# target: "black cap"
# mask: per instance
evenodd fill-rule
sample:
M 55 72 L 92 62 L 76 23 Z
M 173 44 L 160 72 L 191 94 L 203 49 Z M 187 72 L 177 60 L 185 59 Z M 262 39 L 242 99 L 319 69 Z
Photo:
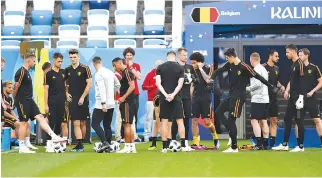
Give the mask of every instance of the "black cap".
M 173 51 L 169 51 L 167 54 L 167 56 L 172 53 L 173 54 L 176 56 L 176 53 Z

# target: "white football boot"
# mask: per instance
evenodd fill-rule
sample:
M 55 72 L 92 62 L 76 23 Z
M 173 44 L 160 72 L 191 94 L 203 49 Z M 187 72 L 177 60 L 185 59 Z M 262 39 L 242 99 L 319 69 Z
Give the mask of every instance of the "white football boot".
M 26 154 L 32 154 L 37 152 L 31 150 L 27 147 L 25 146 L 23 146 L 19 148 L 19 153 Z
M 272 150 L 279 151 L 288 151 L 289 147 L 287 146 L 283 146 L 281 143 L 280 145 L 273 147 L 272 146 Z
M 131 149 L 129 145 L 128 145 L 124 146 L 125 147 L 121 150 L 116 152 L 117 153 L 122 153 L 120 154 L 125 153 L 131 153 Z
M 161 153 L 167 153 L 167 149 L 163 149 L 162 148 Z
M 304 148 L 305 147 L 301 148 L 298 146 L 295 147 L 295 148 L 290 151 L 291 152 L 304 152 Z
M 230 146 L 229 148 L 223 151 L 223 153 L 238 153 L 238 148 L 234 149 L 233 150 Z

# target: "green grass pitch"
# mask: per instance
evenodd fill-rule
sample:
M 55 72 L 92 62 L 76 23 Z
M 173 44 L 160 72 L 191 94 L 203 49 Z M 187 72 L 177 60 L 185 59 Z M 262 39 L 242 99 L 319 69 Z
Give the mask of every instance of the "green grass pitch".
M 43 146 L 36 154 L 23 155 L 16 152 L 6 154 L 2 153 L 2 177 L 43 177 L 47 176 L 58 177 L 90 177 L 125 176 L 129 177 L 136 176 L 160 177 L 165 176 L 181 177 L 222 176 L 257 176 L 255 177 L 278 176 L 288 177 L 299 176 L 305 177 L 312 176 L 322 176 L 322 149 L 306 149 L 304 153 L 275 152 L 271 151 L 241 151 L 238 153 L 229 154 L 220 152 L 226 148 L 227 141 L 221 141 L 221 149 L 218 151 L 197 151 L 185 153 L 182 152 L 162 154 L 159 149 L 156 151 L 147 151 L 150 143 L 142 144 L 137 144 L 137 154 L 123 154 L 109 153 L 98 154 L 93 151 L 93 145 L 86 144 L 85 153 L 74 153 L 66 152 L 61 154 L 51 153 L 45 153 Z M 211 147 L 212 142 L 200 142 Z M 240 145 L 248 143 L 248 141 L 239 141 Z M 158 147 L 161 148 L 161 142 L 158 142 Z

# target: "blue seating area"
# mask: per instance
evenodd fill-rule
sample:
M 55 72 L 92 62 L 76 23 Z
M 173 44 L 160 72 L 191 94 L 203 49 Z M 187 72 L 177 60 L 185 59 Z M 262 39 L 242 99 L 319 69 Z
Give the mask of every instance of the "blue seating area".
M 89 1 L 89 9 L 104 9 L 109 10 L 110 2 L 109 0 L 98 0 L 96 1 Z
M 32 25 L 50 25 L 51 27 L 52 23 L 52 20 L 53 16 L 51 11 L 49 10 L 35 10 L 33 11 L 32 11 L 31 15 Z
M 77 10 L 74 9 L 70 10 L 61 10 L 60 13 L 60 24 L 63 25 L 71 24 L 80 25 L 81 23 L 81 12 L 82 14 L 81 10 Z
M 2 28 L 2 33 L 1 31 L 2 36 L 21 36 L 23 35 L 24 29 L 22 26 L 5 26 L 3 27 Z M 23 41 L 23 39 L 5 39 L 5 38 L 2 40 L 14 40 Z
M 52 27 L 48 25 L 34 25 L 32 26 L 31 26 L 30 30 L 30 34 L 33 36 L 48 36 L 52 34 Z M 44 39 L 38 38 L 40 39 L 33 39 L 36 40 L 50 40 L 48 39 Z
M 61 1 L 62 6 L 62 10 L 67 10 L 65 9 L 74 10 L 82 10 L 82 1 L 80 0 L 75 0 L 77 1 L 71 0 L 72 1 L 63 0 L 65 1 Z
M 87 40 L 85 46 L 87 48 L 107 48 L 108 46 L 107 47 L 107 42 L 104 40 Z

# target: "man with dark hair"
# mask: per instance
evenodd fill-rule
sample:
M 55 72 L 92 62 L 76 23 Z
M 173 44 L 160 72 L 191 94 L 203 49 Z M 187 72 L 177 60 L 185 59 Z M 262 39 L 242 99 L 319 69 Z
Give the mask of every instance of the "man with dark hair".
M 25 138 L 27 133 L 26 128 L 27 130 L 28 123 L 27 125 L 29 119 L 33 120 L 36 119 L 42 129 L 51 136 L 53 142 L 65 142 L 66 140 L 56 135 L 52 130 L 40 112 L 38 107 L 33 99 L 33 94 L 32 79 L 30 75 L 28 70 L 34 67 L 36 58 L 35 55 L 30 54 L 26 54 L 24 58 L 24 63 L 22 67 L 16 72 L 15 77 L 15 88 L 13 92 L 13 96 L 15 100 L 15 105 L 17 109 L 19 117 L 20 122 L 19 135 L 19 153 L 36 153 L 30 150 L 25 143 Z
M 279 93 L 283 94 L 285 90 L 285 88 L 279 81 L 280 74 L 279 69 L 278 65 L 277 67 L 276 65 L 279 59 L 279 55 L 277 51 L 271 48 L 268 52 L 268 59 L 266 63 L 262 64 L 266 69 L 268 73 L 268 81 L 276 87 L 279 88 Z M 277 127 L 279 111 L 278 110 L 278 103 L 277 94 L 275 93 L 271 90 L 269 90 L 269 102 L 270 100 L 269 106 L 269 110 L 270 124 L 269 128 L 270 138 L 270 147 L 272 147 L 275 145 L 275 141 L 277 132 Z
M 51 64 L 49 62 L 45 62 L 42 66 L 43 73 L 44 72 L 48 72 L 51 68 Z
M 277 93 L 277 89 L 273 86 L 266 80 L 258 74 L 248 65 L 240 60 L 237 56 L 237 54 L 234 48 L 230 48 L 223 52 L 228 62 L 221 68 L 216 70 L 212 75 L 211 79 L 215 79 L 218 74 L 228 70 L 229 76 L 230 89 L 229 93 L 217 108 L 215 112 L 216 118 L 220 119 L 228 130 L 229 131 L 229 135 L 232 141 L 231 147 L 224 151 L 226 153 L 233 153 L 238 152 L 237 141 L 237 134 L 236 119 L 239 118 L 242 110 L 242 107 L 246 99 L 246 87 L 249 83 L 250 78 L 254 77 L 269 87 L 274 88 L 273 90 Z M 228 120 L 224 119 L 225 118 L 224 113 L 229 110 Z
M 114 109 L 115 104 L 114 99 L 115 90 L 119 90 L 120 86 L 119 80 L 116 77 L 112 71 L 104 67 L 102 61 L 100 57 L 96 56 L 92 60 L 95 70 L 96 68 L 95 81 L 95 96 L 96 100 L 92 118 L 92 126 L 95 131 L 102 142 L 102 146 L 98 149 L 97 153 L 107 152 L 111 151 L 109 145 L 111 144 L 112 134 L 111 125 Z M 99 124 L 103 121 L 104 131 Z
M 299 136 L 298 142 L 298 146 L 290 152 L 303 152 L 304 150 L 303 144 L 304 140 L 304 130 L 305 132 L 304 123 L 304 115 L 305 113 L 303 108 L 304 106 L 304 93 L 304 88 L 306 83 L 305 80 L 306 76 L 304 68 L 305 68 L 303 61 L 298 57 L 297 51 L 297 47 L 292 44 L 286 46 L 286 55 L 288 59 L 292 60 L 293 63 L 291 67 L 292 71 L 291 73 L 290 80 L 284 93 L 284 97 L 288 102 L 284 119 L 285 126 L 283 143 L 278 146 L 271 148 L 274 150 L 279 150 L 288 151 L 288 143 L 292 125 L 292 121 L 295 116 L 295 121 L 298 126 Z
M 139 106 L 139 89 L 137 81 L 141 79 L 141 69 L 139 64 L 133 62 L 133 59 L 135 55 L 135 52 L 133 48 L 127 47 L 129 48 L 124 49 L 123 54 L 123 55 L 125 59 L 127 68 L 132 72 L 135 78 L 134 82 L 135 86 L 134 92 L 137 106 L 136 108 L 137 110 L 135 113 L 135 129 L 134 133 L 135 138 L 135 142 L 141 142 L 136 132 L 137 130 L 138 112 Z
M 191 110 L 191 91 L 190 91 L 193 75 L 193 69 L 192 65 L 188 64 L 187 63 L 187 49 L 183 48 L 179 48 L 177 52 L 178 54 L 178 64 L 184 68 L 184 83 L 181 90 L 181 95 L 183 106 L 184 113 L 184 117 L 183 122 L 184 120 L 185 134 L 185 143 L 186 147 L 190 149 L 188 142 L 189 126 L 189 119 L 190 119 L 192 115 Z M 171 132 L 172 136 L 172 140 L 176 140 L 176 138 L 178 131 L 178 127 L 176 122 L 173 122 Z
M 199 145 L 199 140 L 198 135 L 199 137 L 198 121 L 200 117 L 203 119 L 209 131 L 213 137 L 214 143 L 214 147 L 211 149 L 215 150 L 219 149 L 219 143 L 218 136 L 214 124 L 210 121 L 211 115 L 211 98 L 212 84 L 208 83 L 209 80 L 212 73 L 212 70 L 208 67 L 204 65 L 204 57 L 200 52 L 196 52 L 190 55 L 190 60 L 193 67 L 193 72 L 192 72 L 195 77 L 193 81 L 192 102 L 192 113 L 193 117 L 192 122 L 192 131 L 194 146 L 193 148 L 197 150 L 202 150 L 206 148 Z
M 86 120 L 90 119 L 89 112 L 89 99 L 88 95 L 90 90 L 92 86 L 91 73 L 89 67 L 83 64 L 80 64 L 79 60 L 78 51 L 77 49 L 71 49 L 69 52 L 69 57 L 71 61 L 71 65 L 65 69 L 65 75 L 67 78 L 68 88 L 66 91 L 66 97 L 70 104 L 70 113 L 74 128 L 74 133 L 77 140 L 77 145 L 70 151 L 75 152 L 84 152 L 84 147 L 82 143 L 84 138 L 86 134 Z
M 65 72 L 61 67 L 63 60 L 63 56 L 59 53 L 54 53 L 53 56 L 53 65 L 51 68 L 47 68 L 48 66 L 50 67 L 50 63 L 46 63 L 43 65 L 44 75 L 44 87 L 45 95 L 44 93 L 45 107 L 45 113 L 47 113 L 49 118 L 48 119 L 50 127 L 54 130 L 55 134 L 60 135 L 62 130 L 61 128 L 64 117 L 65 111 L 65 81 L 66 75 L 65 77 Z M 62 137 L 67 139 L 68 135 L 65 135 Z
M 299 50 L 299 58 L 304 62 L 305 68 L 305 78 L 303 86 L 304 86 L 304 94 L 307 96 L 304 96 L 305 100 L 304 101 L 304 114 L 305 114 L 307 110 L 310 114 L 310 117 L 313 118 L 316 128 L 316 130 L 321 141 L 321 146 L 322 144 L 322 124 L 321 120 L 320 115 L 319 101 L 316 95 L 316 91 L 320 90 L 322 86 L 322 77 L 321 72 L 318 66 L 313 64 L 309 62 L 310 51 L 306 48 L 304 48 Z M 298 129 L 298 127 L 296 124 L 296 136 L 299 141 Z
M 121 86 L 120 91 L 120 97 L 118 100 L 119 104 L 120 103 L 119 107 L 123 124 L 124 129 L 125 143 L 125 147 L 121 150 L 116 153 L 136 153 L 136 150 L 134 140 L 134 134 L 133 130 L 131 126 L 132 125 L 137 106 L 134 91 L 135 87 L 134 82 L 134 76 L 132 72 L 126 68 L 121 58 L 115 58 L 112 62 L 115 67 L 117 71 L 121 71 L 122 73 L 122 78 L 120 81 Z
M 169 146 L 167 138 L 168 138 L 169 131 L 171 128 L 171 124 L 168 124 L 170 119 L 174 119 L 174 122 L 177 122 L 178 126 L 178 130 L 181 142 L 182 151 L 192 151 L 186 147 L 185 142 L 185 130 L 183 120 L 183 109 L 181 97 L 180 93 L 179 93 L 183 85 L 184 81 L 184 69 L 176 62 L 175 53 L 171 51 L 167 53 L 167 61 L 159 66 L 156 73 L 156 84 L 160 92 L 161 92 L 160 97 L 160 117 L 162 124 L 161 131 L 163 146 L 162 152 L 166 153 Z

